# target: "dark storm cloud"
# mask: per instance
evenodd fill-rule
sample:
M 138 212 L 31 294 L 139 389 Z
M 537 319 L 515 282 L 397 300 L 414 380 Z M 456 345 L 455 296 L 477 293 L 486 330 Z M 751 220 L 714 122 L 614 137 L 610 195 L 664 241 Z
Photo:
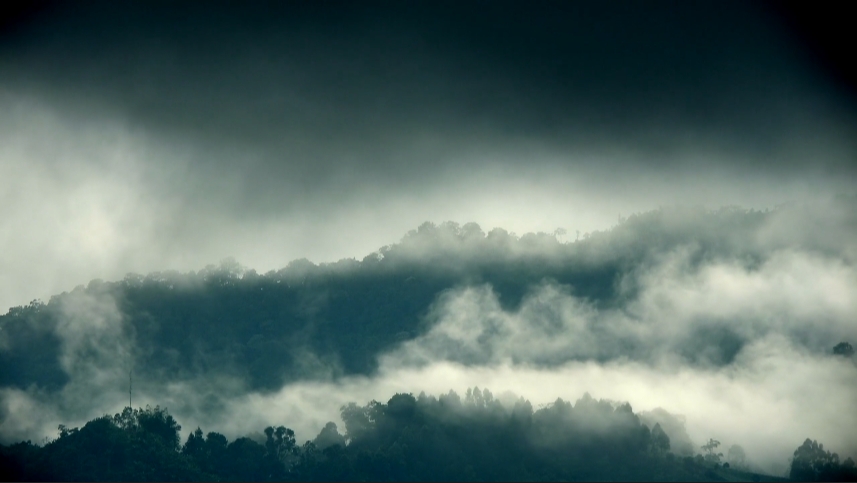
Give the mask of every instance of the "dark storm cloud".
M 259 270 L 275 269 L 300 256 L 322 261 L 363 256 L 424 221 L 476 221 L 487 229 L 499 226 L 515 232 L 604 229 L 620 215 L 674 203 L 768 207 L 784 201 L 853 191 L 856 134 L 853 104 L 818 66 L 788 23 L 766 4 L 686 2 L 540 2 L 259 2 L 249 6 L 228 2 L 50 2 L 5 24 L 0 43 L 0 186 L 2 225 L 5 305 L 20 304 L 98 277 L 109 279 L 157 269 L 196 269 L 230 255 Z
M 766 169 L 791 136 L 814 137 L 810 124 L 843 114 L 834 87 L 813 70 L 773 16 L 757 5 L 710 3 L 519 3 L 353 2 L 259 3 L 244 9 L 228 3 L 182 3 L 175 5 L 129 2 L 60 5 L 38 17 L 5 43 L 5 82 L 20 91 L 44 97 L 76 113 L 120 117 L 162 136 L 175 136 L 210 149 L 201 161 L 223 169 L 239 163 L 251 183 L 310 181 L 289 186 L 310 191 L 334 168 L 364 182 L 378 176 L 411 183 L 453 161 L 450 152 L 514 148 L 527 140 L 559 150 L 594 151 L 646 150 L 645 169 L 671 166 L 685 142 L 707 151 L 748 152 Z M 804 167 L 806 160 L 781 158 L 777 166 Z M 843 169 L 842 159 L 815 160 L 830 169 Z M 718 161 L 745 167 L 746 160 Z M 826 119 L 796 119 L 807 114 Z M 263 194 L 254 207 L 265 207 Z

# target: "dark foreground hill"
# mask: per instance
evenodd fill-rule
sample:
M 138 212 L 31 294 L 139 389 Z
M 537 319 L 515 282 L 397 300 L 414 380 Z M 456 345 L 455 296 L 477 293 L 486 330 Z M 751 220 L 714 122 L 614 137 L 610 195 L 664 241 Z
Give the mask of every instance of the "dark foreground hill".
M 524 399 L 503 406 L 488 390 L 469 390 L 463 399 L 451 392 L 438 398 L 424 395 L 397 394 L 385 404 L 373 401 L 363 407 L 351 403 L 340 410 L 346 432 L 342 436 L 334 423 L 328 423 L 313 440 L 300 445 L 286 426 L 264 428 L 264 439 L 239 438 L 230 442 L 222 434 L 197 429 L 180 445 L 179 425 L 165 409 L 146 407 L 96 419 L 79 428 L 60 427 L 58 438 L 42 447 L 24 442 L 0 449 L 5 480 L 112 481 L 587 481 L 596 480 L 645 481 L 786 481 L 780 478 L 730 469 L 714 455 L 680 458 L 670 452 L 670 440 L 657 424 L 650 430 L 628 406 L 594 400 L 587 395 L 573 405 L 561 399 L 537 411 Z M 852 466 L 826 476 L 845 478 L 857 476 Z

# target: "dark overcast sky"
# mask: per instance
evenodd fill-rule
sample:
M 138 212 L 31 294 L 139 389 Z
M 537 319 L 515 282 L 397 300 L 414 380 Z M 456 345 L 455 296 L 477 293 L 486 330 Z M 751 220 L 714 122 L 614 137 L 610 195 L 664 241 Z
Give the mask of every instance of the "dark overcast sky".
M 317 262 L 367 254 L 425 221 L 475 221 L 487 229 L 498 225 L 518 233 L 562 227 L 572 232 L 608 228 L 619 215 L 673 204 L 738 205 L 763 208 L 785 202 L 854 191 L 857 144 L 854 89 L 835 48 L 843 37 L 842 11 L 817 12 L 787 3 L 719 2 L 251 2 L 41 2 L 6 9 L 0 43 L 0 242 L 7 304 L 15 304 L 98 277 L 116 278 L 131 270 L 196 269 L 227 256 L 266 271 L 303 256 Z

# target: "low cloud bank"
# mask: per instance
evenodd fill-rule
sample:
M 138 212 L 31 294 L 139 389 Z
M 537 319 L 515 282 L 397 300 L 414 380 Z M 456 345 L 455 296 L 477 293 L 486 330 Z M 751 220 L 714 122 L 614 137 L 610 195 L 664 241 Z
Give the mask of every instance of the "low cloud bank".
M 636 246 L 660 247 L 619 272 L 613 298 L 605 303 L 579 294 L 576 288 L 547 278 L 529 288 L 519 304 L 505 305 L 492 285 L 470 280 L 440 292 L 423 316 L 425 330 L 378 356 L 378 370 L 368 376 L 324 377 L 291 383 L 273 392 L 249 391 L 247 382 L 228 373 L 214 372 L 196 378 L 143 378 L 134 381 L 134 405 L 165 405 L 187 431 L 200 427 L 234 437 L 255 433 L 266 426 L 283 424 L 294 429 L 299 440 L 312 439 L 328 420 L 339 421 L 338 408 L 351 401 L 385 400 L 397 392 L 440 394 L 476 386 L 509 396 L 522 395 L 537 407 L 560 398 L 574 401 L 587 392 L 598 398 L 630 402 L 636 412 L 662 408 L 685 419 L 688 436 L 697 447 L 710 438 L 744 447 L 750 464 L 760 470 L 783 475 L 793 450 L 807 437 L 818 440 L 844 457 L 857 455 L 857 439 L 847 430 L 857 425 L 853 408 L 857 402 L 857 365 L 853 359 L 831 354 L 838 341 L 857 341 L 857 311 L 853 213 L 841 208 L 816 217 L 815 225 L 830 225 L 833 236 L 823 230 L 798 236 L 794 223 L 809 223 L 800 210 L 776 212 L 748 231 L 735 230 L 696 236 L 696 242 L 673 242 L 662 227 L 673 223 L 679 234 L 689 222 L 679 216 L 660 225 L 659 232 L 639 241 L 646 231 L 630 222 L 604 234 L 594 234 L 578 244 L 543 244 L 543 259 L 560 261 L 564 245 L 585 264 L 611 257 L 619 260 Z M 127 404 L 127 377 L 136 354 L 147 349 L 134 343 L 141 326 L 130 327 L 114 299 L 96 287 L 76 290 L 58 308 L 62 316 L 54 332 L 60 344 L 59 362 L 69 381 L 57 393 L 38 387 L 0 389 L 0 433 L 6 442 L 55 436 L 57 424 L 78 425 L 105 412 L 117 412 Z M 388 261 L 416 259 L 433 251 L 414 234 L 408 242 L 381 251 Z M 452 254 L 456 243 L 467 243 L 466 238 L 444 242 Z M 0 348 L 11 344 L 0 335 Z M 479 231 L 476 242 L 490 238 Z

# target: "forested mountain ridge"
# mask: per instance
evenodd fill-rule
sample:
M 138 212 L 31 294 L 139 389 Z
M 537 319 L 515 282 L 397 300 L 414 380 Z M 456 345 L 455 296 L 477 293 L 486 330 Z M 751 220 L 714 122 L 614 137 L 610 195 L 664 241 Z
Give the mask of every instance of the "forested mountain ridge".
M 249 426 L 285 410 L 282 401 L 296 401 L 286 422 L 306 435 L 336 415 L 306 409 L 313 406 L 338 407 L 348 398 L 389 397 L 406 380 L 406 391 L 419 391 L 420 368 L 440 367 L 440 371 L 524 370 L 523 378 L 571 370 L 576 377 L 600 370 L 575 383 L 574 397 L 589 389 L 596 395 L 625 384 L 653 394 L 662 378 L 690 373 L 723 394 L 723 380 L 739 382 L 735 392 L 751 399 L 723 403 L 727 408 L 775 401 L 783 379 L 798 374 L 797 395 L 832 388 L 823 404 L 798 399 L 790 432 L 769 448 L 745 443 L 759 414 L 718 413 L 707 422 L 705 394 L 682 407 L 699 409 L 689 421 L 707 428 L 688 437 L 683 423 L 672 428 L 661 420 L 676 462 L 695 457 L 721 421 L 736 435 L 727 441 L 747 446 L 754 471 L 783 474 L 793 448 L 807 437 L 818 437 L 851 455 L 855 440 L 830 421 L 850 421 L 846 408 L 855 364 L 847 342 L 855 336 L 849 297 L 857 251 L 849 234 L 857 232 L 857 199 L 841 197 L 820 206 L 785 205 L 772 210 L 670 208 L 622 218 L 616 227 L 563 242 L 563 233 L 514 235 L 497 228 L 485 234 L 477 224 L 423 224 L 400 241 L 362 259 L 318 264 L 298 259 L 283 269 L 260 274 L 229 259 L 196 272 L 157 272 L 110 282 L 96 280 L 43 302 L 12 308 L 0 318 L 0 442 L 8 444 L 52 433 L 58 421 L 81 425 L 96 415 L 128 404 L 129 375 L 133 376 L 134 402 L 168 403 L 181 419 L 217 428 L 234 437 L 265 426 Z M 840 462 L 816 450 L 810 439 L 808 467 L 821 478 L 831 478 Z M 693 470 L 682 476 L 670 465 L 662 478 L 710 479 Z M 652 411 L 638 415 L 650 432 L 658 421 Z M 576 479 L 558 468 L 551 478 Z M 542 478 L 529 469 L 520 473 L 522 479 Z M 678 390 L 694 393 L 684 379 Z M 635 407 L 650 409 L 665 403 L 657 402 Z M 608 378 L 611 369 L 628 376 Z M 56 450 L 31 450 L 45 456 Z M 784 372 L 766 376 L 771 367 Z M 426 391 L 439 391 L 436 381 Z
M 559 243 L 556 234 L 527 234 L 519 238 L 498 228 L 486 234 L 475 224 L 426 224 L 408 234 L 399 244 L 387 246 L 359 261 L 349 259 L 321 265 L 298 259 L 283 269 L 260 275 L 230 259 L 196 272 L 156 272 L 144 276 L 131 273 L 118 282 L 93 281 L 70 292 L 52 297 L 47 304 L 35 300 L 27 306 L 13 307 L 1 317 L 2 339 L 0 386 L 61 388 L 68 378 L 60 363 L 60 338 L 57 327 L 83 296 L 115 305 L 117 313 L 100 316 L 121 318 L 123 336 L 133 339 L 133 351 L 128 355 L 137 371 L 164 379 L 180 379 L 214 371 L 240 376 L 252 389 L 273 390 L 290 380 L 370 373 L 377 367 L 377 356 L 400 342 L 425 333 L 431 326 L 424 318 L 439 294 L 456 286 L 490 285 L 504 309 L 515 310 L 532 287 L 546 280 L 567 287 L 577 297 L 600 307 L 620 306 L 635 295 L 634 273 L 657 262 L 659 257 L 679 249 L 690 249 L 689 263 L 701 263 L 707 259 L 738 259 L 748 267 L 763 263 L 769 243 L 758 241 L 760 231 L 784 222 L 795 209 L 783 208 L 769 212 L 727 209 L 711 212 L 700 210 L 662 210 L 631 216 L 610 231 L 594 233 L 572 243 Z M 728 363 L 742 340 L 726 330 L 710 340 L 715 362 Z M 830 248 L 817 242 L 808 248 L 822 251 Z

